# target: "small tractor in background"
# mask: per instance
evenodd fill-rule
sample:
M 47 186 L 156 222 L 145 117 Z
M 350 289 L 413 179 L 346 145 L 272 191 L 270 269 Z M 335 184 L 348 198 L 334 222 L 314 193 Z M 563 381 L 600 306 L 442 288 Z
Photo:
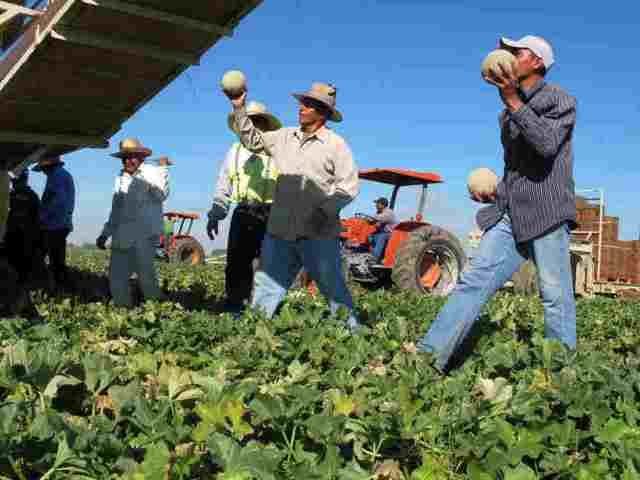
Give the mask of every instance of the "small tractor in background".
M 445 296 L 453 290 L 466 263 L 467 256 L 456 236 L 444 229 L 423 220 L 423 212 L 425 205 L 428 184 L 442 183 L 441 175 L 433 173 L 390 168 L 363 170 L 359 172 L 359 178 L 393 186 L 389 207 L 395 211 L 398 192 L 401 187 L 412 186 L 421 186 L 416 215 L 395 225 L 386 246 L 382 260 L 378 264 L 374 261 L 372 253 L 371 236 L 376 233 L 375 220 L 372 216 L 362 213 L 356 213 L 353 218 L 342 219 L 342 232 L 340 236 L 342 253 L 343 268 L 348 279 L 361 283 L 376 284 L 390 280 L 400 289 L 440 296 Z
M 195 213 L 175 212 L 166 212 L 164 215 L 164 231 L 160 238 L 160 243 L 157 250 L 157 256 L 172 263 L 182 263 L 194 265 L 204 264 L 205 260 L 205 252 L 199 241 L 191 235 L 191 231 L 194 220 L 199 219 L 199 215 Z

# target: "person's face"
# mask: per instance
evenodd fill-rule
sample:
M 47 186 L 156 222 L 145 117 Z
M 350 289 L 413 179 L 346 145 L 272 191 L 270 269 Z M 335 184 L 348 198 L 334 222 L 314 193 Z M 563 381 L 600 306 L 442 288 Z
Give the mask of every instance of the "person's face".
M 299 101 L 299 123 L 301 127 L 304 127 L 326 122 L 326 114 L 320 104 L 309 99 L 304 98 Z
M 124 171 L 130 175 L 135 174 L 144 160 L 144 156 L 137 154 L 132 154 L 127 156 L 122 159 L 123 167 Z
M 375 207 L 378 214 L 381 213 L 384 209 L 385 208 L 383 203 L 381 202 L 376 202 Z
M 537 56 L 529 49 L 524 48 L 522 49 L 511 49 L 511 53 L 515 55 L 517 63 L 516 74 L 519 79 L 527 78 L 533 74 L 538 73 L 544 68 L 544 64 L 541 58 Z

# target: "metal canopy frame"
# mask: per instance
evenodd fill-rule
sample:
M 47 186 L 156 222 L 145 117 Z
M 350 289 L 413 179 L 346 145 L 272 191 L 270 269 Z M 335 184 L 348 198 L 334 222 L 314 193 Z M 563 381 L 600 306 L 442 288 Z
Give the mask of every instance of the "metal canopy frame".
M 223 37 L 230 37 L 239 22 L 263 0 L 190 0 L 188 6 L 155 0 L 49 0 L 44 10 L 36 10 L 0 0 L 0 24 L 10 21 L 20 14 L 31 17 L 21 34 L 0 58 L 0 148 L 10 164 L 16 165 L 45 145 L 50 153 L 62 154 L 88 147 L 107 148 L 109 140 L 131 116 L 190 66 L 198 65 L 202 55 Z M 130 26 L 124 36 L 120 28 L 124 23 Z

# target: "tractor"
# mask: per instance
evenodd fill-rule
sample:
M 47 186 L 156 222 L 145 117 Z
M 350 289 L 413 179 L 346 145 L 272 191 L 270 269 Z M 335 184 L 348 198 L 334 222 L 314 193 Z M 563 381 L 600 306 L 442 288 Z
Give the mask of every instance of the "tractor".
M 360 170 L 359 178 L 393 186 L 389 207 L 395 211 L 399 188 L 409 186 L 421 186 L 416 215 L 395 225 L 386 246 L 382 260 L 378 264 L 374 261 L 372 253 L 371 236 L 376 233 L 375 218 L 363 213 L 357 213 L 351 218 L 343 219 L 340 238 L 343 266 L 347 279 L 364 284 L 379 284 L 391 280 L 397 288 L 438 296 L 444 296 L 450 293 L 458 281 L 459 276 L 465 265 L 467 257 L 458 239 L 451 233 L 440 227 L 431 224 L 423 220 L 423 215 L 428 185 L 443 182 L 439 174 L 392 168 Z
M 167 212 L 163 214 L 164 220 L 164 231 L 160 238 L 160 243 L 157 250 L 157 257 L 172 263 L 182 263 L 194 265 L 204 264 L 205 260 L 205 255 L 204 250 L 199 241 L 190 234 L 194 220 L 199 219 L 199 215 L 195 213 L 173 212 Z

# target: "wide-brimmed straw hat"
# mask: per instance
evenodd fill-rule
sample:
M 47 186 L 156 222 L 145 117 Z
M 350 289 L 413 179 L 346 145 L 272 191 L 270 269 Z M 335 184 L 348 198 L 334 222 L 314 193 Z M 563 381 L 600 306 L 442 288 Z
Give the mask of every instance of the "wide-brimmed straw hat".
M 276 116 L 269 112 L 264 104 L 256 101 L 250 101 L 245 108 L 247 116 L 252 117 L 260 117 L 267 121 L 267 131 L 278 130 L 283 126 Z M 228 119 L 228 125 L 231 130 L 237 134 L 233 114 L 229 114 Z
M 32 169 L 32 171 L 37 172 L 42 172 L 44 168 L 51 166 L 60 165 L 64 165 L 64 162 L 62 161 L 60 156 L 56 155 L 54 156 L 44 157 L 40 159 L 36 165 Z
M 306 98 L 323 104 L 330 112 L 329 120 L 336 122 L 341 122 L 343 118 L 341 113 L 336 108 L 336 87 L 332 85 L 319 82 L 314 82 L 309 91 L 302 93 L 294 93 L 293 95 L 297 100 L 301 101 Z
M 141 155 L 146 158 L 152 154 L 152 150 L 146 147 L 136 138 L 126 138 L 119 143 L 119 151 L 110 155 L 110 156 L 122 159 L 132 155 Z

